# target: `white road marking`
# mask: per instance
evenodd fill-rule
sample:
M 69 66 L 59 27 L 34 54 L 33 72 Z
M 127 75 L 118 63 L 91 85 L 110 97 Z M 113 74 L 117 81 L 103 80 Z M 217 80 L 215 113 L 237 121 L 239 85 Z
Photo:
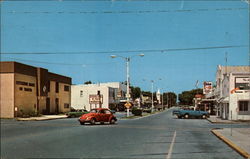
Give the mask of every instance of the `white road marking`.
M 170 147 L 168 151 L 168 153 L 166 157 L 166 159 L 170 159 L 172 154 L 174 144 L 176 136 L 176 130 L 174 133 Z

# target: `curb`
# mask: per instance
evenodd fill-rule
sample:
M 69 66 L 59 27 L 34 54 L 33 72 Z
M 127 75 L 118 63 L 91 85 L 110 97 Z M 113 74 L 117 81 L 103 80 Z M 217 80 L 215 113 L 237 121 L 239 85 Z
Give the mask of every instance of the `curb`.
M 212 129 L 211 132 L 217 137 L 221 140 L 223 141 L 237 152 L 242 156 L 245 158 L 250 159 L 250 154 L 249 154 L 241 148 L 225 137 L 218 132 L 214 131 L 217 129 Z
M 206 120 L 213 124 L 237 124 L 237 122 L 219 122 L 213 121 L 207 118 Z
M 23 118 L 25 119 L 21 118 L 17 118 L 17 121 L 39 121 L 50 120 L 63 119 L 68 117 L 59 117 L 57 118 L 51 118 L 37 119 L 32 119 L 26 118 L 28 119 Z

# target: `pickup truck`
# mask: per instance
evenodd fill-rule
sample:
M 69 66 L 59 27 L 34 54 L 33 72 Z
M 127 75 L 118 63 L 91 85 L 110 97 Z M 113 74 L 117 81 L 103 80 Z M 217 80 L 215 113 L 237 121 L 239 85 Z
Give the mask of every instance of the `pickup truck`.
M 209 113 L 205 111 L 191 110 L 177 109 L 179 110 L 173 110 L 172 114 L 177 116 L 179 118 L 183 118 L 183 117 L 187 119 L 191 117 L 206 119 L 208 116 L 209 118 Z

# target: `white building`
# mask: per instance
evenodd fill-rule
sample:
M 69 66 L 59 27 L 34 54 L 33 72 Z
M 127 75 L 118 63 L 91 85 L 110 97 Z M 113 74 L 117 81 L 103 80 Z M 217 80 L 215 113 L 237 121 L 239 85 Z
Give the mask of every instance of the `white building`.
M 222 119 L 237 120 L 250 120 L 250 67 L 248 66 L 218 66 L 216 77 L 216 88 L 214 92 L 217 102 L 217 115 L 221 117 Z
M 95 108 L 108 108 L 112 105 L 114 105 L 119 104 L 120 100 L 124 98 L 125 98 L 126 90 L 126 85 L 122 84 L 118 82 L 111 82 L 109 83 L 89 84 L 72 85 L 71 88 L 71 106 L 75 109 L 85 109 L 89 111 L 90 109 Z

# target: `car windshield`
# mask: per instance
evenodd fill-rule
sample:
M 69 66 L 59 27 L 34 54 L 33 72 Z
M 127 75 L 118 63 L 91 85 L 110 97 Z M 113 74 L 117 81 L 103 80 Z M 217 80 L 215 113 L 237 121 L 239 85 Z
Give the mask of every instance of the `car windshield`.
M 93 109 L 89 112 L 92 113 L 97 113 L 97 110 L 95 109 Z

